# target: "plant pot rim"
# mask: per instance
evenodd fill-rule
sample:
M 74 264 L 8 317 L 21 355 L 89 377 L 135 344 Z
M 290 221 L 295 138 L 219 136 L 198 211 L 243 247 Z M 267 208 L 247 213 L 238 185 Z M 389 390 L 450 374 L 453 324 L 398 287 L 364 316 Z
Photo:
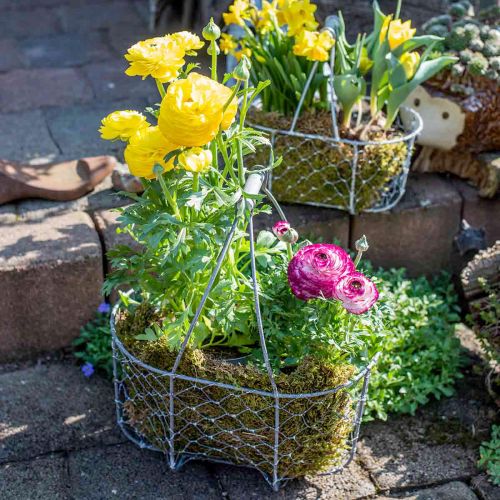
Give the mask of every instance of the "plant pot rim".
M 307 393 L 297 394 L 267 391 L 263 390 L 249 388 L 186 375 L 176 372 L 159 369 L 144 362 L 129 352 L 118 337 L 115 324 L 118 313 L 120 309 L 120 302 L 117 302 L 113 308 L 110 317 L 110 326 L 112 341 L 114 345 L 126 358 L 144 369 L 159 375 L 207 385 L 216 386 L 227 389 L 235 390 L 273 398 L 288 399 L 293 399 L 312 398 L 330 395 L 339 391 L 356 385 L 362 378 L 367 376 L 378 360 L 380 353 L 376 353 L 367 364 L 363 367 L 345 383 L 329 389 Z M 133 290 L 129 290 L 126 295 L 133 293 Z
M 359 147 L 375 145 L 383 145 L 394 144 L 402 142 L 407 142 L 415 139 L 418 134 L 423 130 L 423 121 L 419 113 L 413 109 L 406 106 L 401 106 L 400 111 L 408 114 L 411 125 L 411 129 L 401 136 L 390 139 L 386 139 L 378 141 L 371 140 L 365 141 L 349 139 L 340 137 L 337 139 L 334 137 L 317 134 L 310 134 L 292 130 L 278 129 L 253 123 L 249 119 L 249 125 L 256 129 L 273 134 L 277 134 L 308 139 L 316 139 L 335 144 L 346 144 Z

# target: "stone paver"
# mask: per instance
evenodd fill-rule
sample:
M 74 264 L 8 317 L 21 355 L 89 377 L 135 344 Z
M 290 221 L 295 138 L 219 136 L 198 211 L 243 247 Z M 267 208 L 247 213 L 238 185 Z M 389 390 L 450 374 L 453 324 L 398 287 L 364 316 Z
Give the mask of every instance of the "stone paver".
M 498 500 L 500 497 L 500 486 L 496 486 L 489 481 L 487 474 L 482 474 L 472 479 L 471 483 L 471 487 L 476 493 L 481 500 Z
M 101 246 L 91 218 L 85 213 L 77 212 L 48 218 L 43 221 L 0 226 L 0 281 L 2 285 L 2 293 L 0 301 L 0 358 L 5 360 L 32 355 L 38 352 L 56 349 L 68 345 L 79 332 L 79 328 L 91 318 L 100 300 L 100 289 L 103 277 Z
M 377 497 L 377 500 L 382 500 L 398 498 L 409 500 L 475 500 L 479 499 L 476 495 L 465 483 L 457 481 L 453 481 L 448 483 L 438 486 L 402 494 L 392 496 L 383 496 Z
M 33 160 L 42 161 L 50 161 L 54 159 L 58 156 L 60 151 L 52 139 L 49 133 L 44 116 L 40 110 L 33 110 L 16 113 L 0 113 L 0 149 L 2 157 L 10 159 L 14 161 L 29 162 Z
M 60 456 L 38 458 L 32 461 L 15 463 L 0 465 L 0 489 L 1 495 L 4 500 L 38 500 L 43 499 L 58 500 L 68 499 L 68 494 L 66 483 L 66 466 L 64 458 Z
M 18 43 L 15 39 L 9 38 L 4 39 L 0 39 L 0 72 L 8 71 L 9 70 L 24 67 L 25 65 L 25 58 L 20 49 Z
M 224 492 L 231 499 L 253 499 L 257 500 L 272 499 L 294 499 L 301 500 L 318 499 L 353 500 L 367 497 L 375 494 L 375 487 L 368 477 L 358 464 L 352 463 L 346 471 L 330 476 L 318 476 L 305 479 L 292 481 L 282 487 L 277 493 L 273 492 L 260 473 L 252 469 L 217 465 L 215 471 Z
M 52 452 L 73 450 L 91 446 L 119 443 L 126 441 L 115 425 L 114 393 L 112 385 L 101 377 L 94 377 L 89 380 L 84 377 L 78 367 L 65 364 L 55 363 L 47 366 L 37 366 L 0 375 L 0 463 L 24 460 Z
M 101 61 L 111 58 L 111 53 L 105 41 L 104 34 L 98 31 L 83 34 L 72 33 L 57 35 L 48 35 L 41 37 L 31 37 L 22 41 L 20 44 L 21 49 L 30 67 L 36 68 L 43 67 L 64 67 L 79 66 L 88 63 Z
M 14 10 L 2 12 L 0 16 L 0 32 L 3 37 L 24 37 L 51 34 L 59 32 L 61 27 L 58 16 L 55 13 L 53 9 L 43 8 L 34 8 L 27 10 L 20 11 Z
M 72 497 L 76 500 L 84 500 L 102 498 L 136 499 L 147 500 L 159 499 L 180 500 L 188 499 L 209 500 L 221 498 L 216 481 L 211 477 L 205 465 L 201 463 L 188 463 L 178 472 L 171 471 L 168 467 L 164 456 L 147 450 L 142 450 L 131 444 L 127 444 L 101 449 L 91 449 L 72 453 L 69 458 L 69 466 Z
M 92 90 L 79 71 L 73 68 L 45 68 L 26 70 L 22 69 L 0 74 L 0 112 L 20 111 L 48 106 L 67 106 L 92 100 L 93 96 Z
M 368 237 L 370 248 L 366 255 L 374 264 L 386 267 L 406 267 L 410 275 L 429 274 L 436 273 L 443 269 L 451 270 L 454 251 L 453 238 L 459 230 L 461 217 L 461 197 L 454 187 L 443 178 L 433 173 L 409 177 L 406 194 L 400 202 L 392 211 L 379 213 L 366 213 L 353 217 L 351 229 L 351 243 L 364 234 Z

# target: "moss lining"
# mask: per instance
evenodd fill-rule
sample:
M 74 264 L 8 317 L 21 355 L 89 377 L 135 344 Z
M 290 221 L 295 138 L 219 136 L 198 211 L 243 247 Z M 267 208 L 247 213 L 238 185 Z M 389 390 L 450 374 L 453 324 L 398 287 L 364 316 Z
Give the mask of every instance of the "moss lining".
M 349 197 L 351 190 L 353 146 L 342 143 L 330 143 L 320 140 L 277 134 L 274 145 L 274 153 L 276 157 L 283 156 L 283 162 L 273 172 L 272 191 L 280 201 L 296 203 L 306 203 L 311 202 L 331 205 L 349 210 Z M 401 173 L 407 153 L 407 145 L 403 141 L 398 143 L 362 146 L 359 150 L 354 190 L 355 196 L 354 209 L 358 212 L 374 205 L 388 188 L 388 182 L 395 176 Z M 296 130 L 303 133 L 332 137 L 331 113 L 324 111 L 304 113 L 297 122 Z M 274 113 L 253 112 L 249 118 L 254 124 L 287 131 L 291 124 L 291 119 Z M 365 139 L 373 141 L 403 137 L 402 133 L 395 130 L 385 132 L 378 127 L 374 127 Z M 268 150 L 262 149 L 255 154 L 256 164 L 267 164 Z M 341 136 L 352 140 L 360 138 L 341 130 Z
M 275 398 L 267 396 L 179 379 L 175 379 L 175 453 L 205 454 L 209 457 L 227 460 L 237 464 L 256 466 L 268 474 L 272 474 L 274 445 Z M 322 397 L 290 399 L 280 398 L 279 466 L 279 476 L 294 478 L 319 472 L 341 464 L 353 423 L 353 399 L 347 390 L 340 390 Z M 128 400 L 125 405 L 126 420 L 152 444 L 164 452 L 169 453 L 168 440 L 169 377 L 156 376 L 135 364 L 126 363 L 124 368 L 131 376 L 127 381 Z M 195 350 L 187 348 L 177 373 L 232 385 L 243 388 L 271 391 L 271 386 L 267 373 L 251 365 L 232 364 L 214 356 L 209 351 Z M 133 338 L 153 322 L 157 314 L 147 305 L 138 308 L 134 314 L 121 314 L 117 322 L 117 334 L 129 352 L 149 365 L 168 371 L 172 368 L 177 353 L 170 350 L 164 337 L 154 342 L 138 341 Z M 310 357 L 291 373 L 278 373 L 275 378 L 280 393 L 297 394 L 326 390 L 348 382 L 355 372 L 352 365 L 328 365 Z

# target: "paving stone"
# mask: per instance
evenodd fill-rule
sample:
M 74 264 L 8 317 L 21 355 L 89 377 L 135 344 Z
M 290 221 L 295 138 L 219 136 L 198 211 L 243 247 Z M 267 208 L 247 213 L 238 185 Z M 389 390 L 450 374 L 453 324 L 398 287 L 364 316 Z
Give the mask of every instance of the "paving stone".
M 57 143 L 65 157 L 73 158 L 109 154 L 122 159 L 124 146 L 121 141 L 105 141 L 101 139 L 98 131 L 102 118 L 113 111 L 121 109 L 132 109 L 143 110 L 147 105 L 145 100 L 129 99 L 125 101 L 80 106 L 75 106 L 62 109 L 51 109 L 44 112 L 51 135 Z
M 41 458 L 31 461 L 7 464 L 0 467 L 0 480 L 2 496 L 5 500 L 31 500 L 48 499 L 55 500 L 67 498 L 67 488 L 65 483 L 66 477 L 66 466 L 64 458 L 60 456 L 49 457 Z
M 0 149 L 2 158 L 6 158 L 14 161 L 29 162 L 35 160 L 44 161 L 51 161 L 59 154 L 59 150 L 50 136 L 44 116 L 40 110 L 26 111 L 18 113 L 0 113 Z
M 91 64 L 84 67 L 83 70 L 94 91 L 97 99 L 104 100 L 109 100 L 143 98 L 152 104 L 159 101 L 159 95 L 156 86 L 151 78 L 144 80 L 138 77 L 131 77 L 124 74 L 125 70 L 129 64 L 124 60 L 117 60 L 112 62 Z
M 57 451 L 82 449 L 86 447 L 119 443 L 125 441 L 115 422 L 114 390 L 111 383 L 97 375 L 89 379 L 85 378 L 78 367 L 60 363 L 53 363 L 49 365 L 41 365 L 0 375 L 0 463 L 29 459 L 36 456 Z
M 410 276 L 436 273 L 443 269 L 452 270 L 454 263 L 453 259 L 456 251 L 452 242 L 460 227 L 462 199 L 455 188 L 443 178 L 434 174 L 423 174 L 409 177 L 406 193 L 400 203 L 390 211 L 379 213 L 365 213 L 353 217 L 351 229 L 351 244 L 365 233 L 371 247 L 366 255 L 374 264 L 386 267 L 406 267 Z
M 457 481 L 453 481 L 445 484 L 433 487 L 410 492 L 397 494 L 386 496 L 378 496 L 376 500 L 385 500 L 399 498 L 409 500 L 477 500 L 477 496 L 465 483 Z
M 111 53 L 107 45 L 104 40 L 104 35 L 100 32 L 90 32 L 86 33 L 75 33 L 56 35 L 51 35 L 40 37 L 31 37 L 24 40 L 19 44 L 30 67 L 64 67 L 77 66 L 92 62 L 102 61 L 111 58 Z
M 457 189 L 463 200 L 463 212 L 462 216 L 471 226 L 485 229 L 487 242 L 488 246 L 493 245 L 495 241 L 500 239 L 500 210 L 500 195 L 497 194 L 494 198 L 481 198 L 478 194 L 477 189 L 458 179 L 453 179 L 453 184 Z
M 282 204 L 282 208 L 287 218 L 291 224 L 297 231 L 301 237 L 320 239 L 326 242 L 332 242 L 337 239 L 343 247 L 349 246 L 349 215 L 345 212 L 338 210 L 302 205 Z M 273 208 L 272 214 L 262 214 L 256 217 L 255 226 L 256 230 L 266 229 L 270 230 L 273 224 L 281 218 Z
M 103 277 L 101 246 L 91 218 L 85 213 L 75 212 L 68 214 L 50 217 L 43 221 L 0 226 L 0 280 L 2 287 L 0 302 L 0 360 L 30 357 L 39 352 L 57 349 L 67 345 L 78 335 L 80 327 L 91 319 L 100 300 L 100 289 Z
M 164 34 L 159 31 L 155 33 L 151 33 L 146 26 L 147 21 L 143 19 L 143 25 L 139 27 L 135 24 L 131 26 L 114 24 L 110 25 L 108 29 L 108 36 L 111 47 L 114 49 L 116 55 L 122 57 L 132 45 L 141 40 Z M 139 79 L 141 78 L 137 77 L 135 78 Z
M 14 203 L 10 203 L 5 205 L 0 206 L 0 224 L 10 224 L 14 223 L 18 221 L 17 207 Z
M 25 65 L 25 59 L 19 47 L 18 43 L 15 39 L 9 38 L 4 39 L 0 39 L 0 72 L 2 72 L 17 68 L 24 67 Z
M 320 499 L 353 500 L 367 497 L 375 494 L 375 488 L 368 476 L 357 463 L 352 462 L 346 470 L 334 475 L 309 477 L 305 479 L 291 481 L 283 486 L 278 492 L 274 492 L 259 472 L 253 469 L 221 465 L 215 465 L 215 472 L 226 497 L 233 499 L 295 499 L 299 500 Z
M 94 219 L 97 231 L 100 233 L 104 246 L 105 252 L 109 251 L 117 245 L 129 245 L 139 249 L 139 245 L 127 234 L 122 232 L 117 233 L 117 229 L 119 229 L 120 225 L 119 221 L 117 220 L 120 215 L 120 212 L 116 210 L 102 210 L 94 213 Z
M 481 500 L 498 500 L 500 497 L 500 486 L 496 486 L 489 481 L 487 474 L 482 474 L 472 479 L 471 484 L 471 488 L 474 490 Z
M 0 33 L 5 37 L 23 37 L 43 35 L 56 33 L 60 31 L 60 26 L 59 19 L 54 9 L 43 8 L 33 8 L 28 10 L 20 11 L 15 10 L 5 11 L 0 15 Z
M 71 483 L 71 496 L 76 500 L 82 500 L 102 498 L 137 499 L 145 500 L 162 499 L 176 500 L 193 499 L 201 500 L 220 499 L 221 495 L 214 480 L 210 476 L 206 467 L 199 463 L 187 463 L 180 472 L 170 471 L 164 456 L 147 450 L 142 450 L 131 444 L 91 449 L 72 453 L 69 458 L 69 467 Z
M 135 8 L 129 2 L 115 1 L 105 1 L 107 2 L 93 3 L 82 5 L 68 5 L 62 6 L 59 10 L 63 29 L 67 32 L 85 32 L 105 28 L 112 26 L 129 25 L 137 27 L 143 26 L 143 22 Z
M 0 75 L 0 112 L 20 111 L 45 106 L 67 106 L 92 100 L 93 96 L 90 86 L 76 69 L 72 68 L 42 68 L 44 69 L 16 70 Z

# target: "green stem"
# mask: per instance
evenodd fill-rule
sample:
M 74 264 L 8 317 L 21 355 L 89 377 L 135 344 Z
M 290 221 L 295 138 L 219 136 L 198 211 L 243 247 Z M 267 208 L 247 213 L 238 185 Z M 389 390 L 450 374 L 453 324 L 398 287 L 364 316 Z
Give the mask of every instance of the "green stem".
M 199 174 L 198 172 L 194 172 L 193 175 L 193 192 L 198 192 L 199 190 Z
M 164 98 L 165 94 L 166 93 L 162 82 L 161 82 L 157 79 L 155 79 L 156 84 L 159 92 L 162 99 Z
M 218 81 L 217 78 L 217 57 L 216 46 L 216 42 L 217 41 L 213 40 L 210 42 L 211 52 L 211 65 L 212 63 L 211 70 L 211 77 L 213 80 Z
M 363 252 L 359 250 L 354 261 L 354 265 L 356 269 L 361 259 Z
M 158 172 L 157 177 L 157 178 L 161 186 L 163 192 L 168 203 L 172 209 L 174 213 L 175 216 L 180 220 L 182 220 L 177 204 L 169 191 L 162 174 Z
M 290 243 L 286 243 L 286 246 L 287 256 L 290 261 L 293 257 L 293 253 L 292 246 Z

